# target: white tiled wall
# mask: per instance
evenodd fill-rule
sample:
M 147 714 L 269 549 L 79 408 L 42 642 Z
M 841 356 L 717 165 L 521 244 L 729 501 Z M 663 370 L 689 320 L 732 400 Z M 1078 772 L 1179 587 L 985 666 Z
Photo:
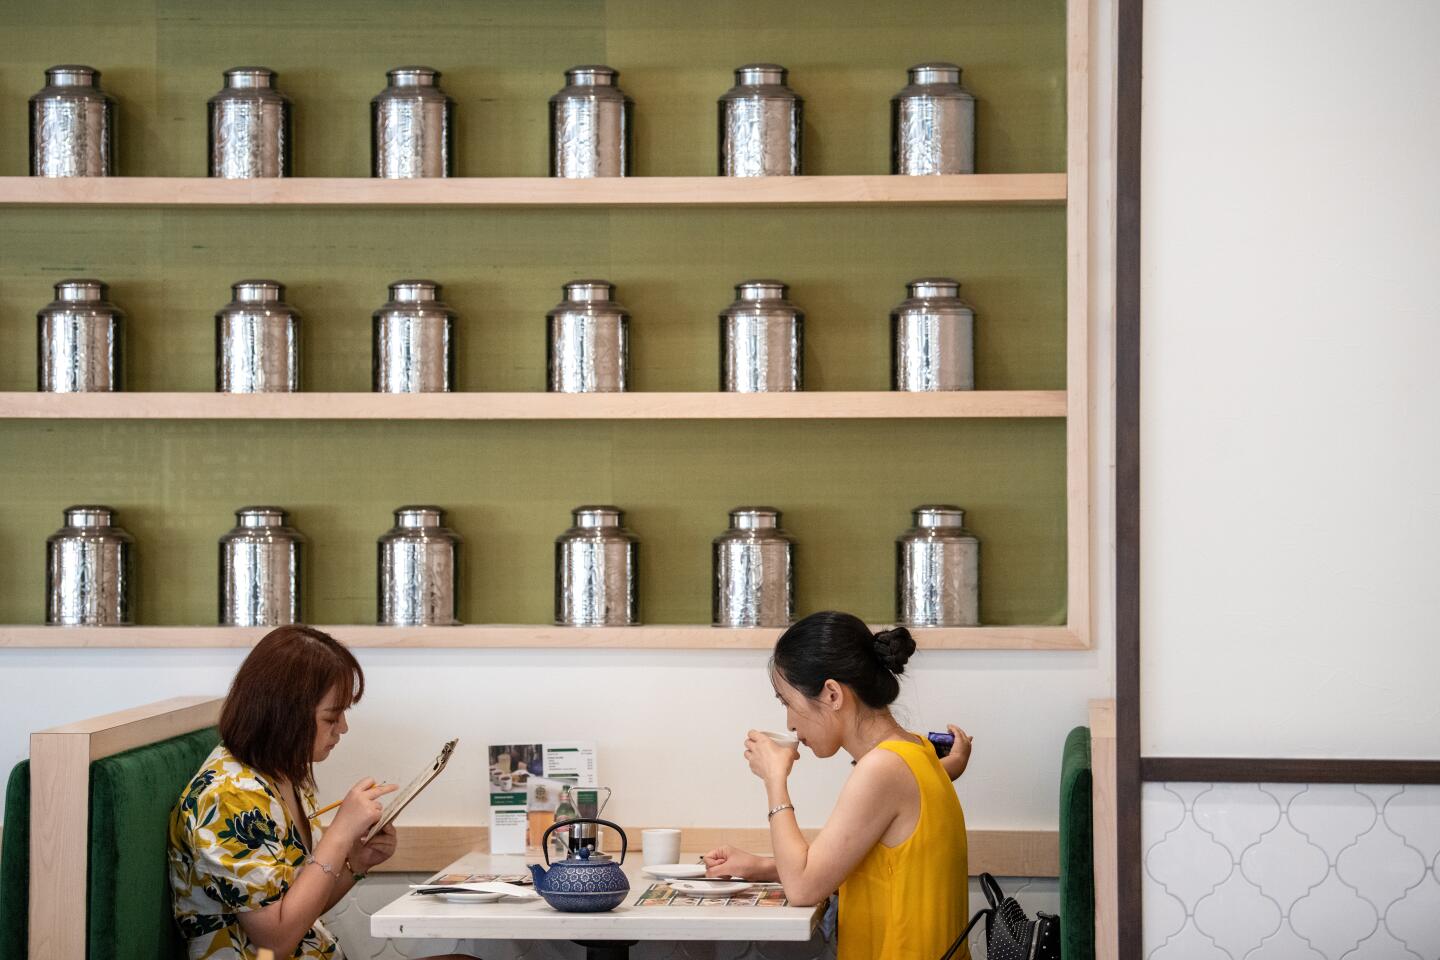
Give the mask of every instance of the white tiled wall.
M 370 915 L 405 892 L 407 884 L 425 880 L 426 874 L 380 874 L 357 886 L 348 898 L 327 917 L 327 925 L 344 946 L 349 960 L 398 960 L 456 951 L 468 952 L 485 960 L 575 960 L 584 956 L 584 949 L 567 941 L 488 941 L 482 942 L 382 940 L 369 936 Z M 749 943 L 675 942 L 641 944 L 631 949 L 633 960 L 827 960 L 834 957 L 834 947 L 818 936 L 808 943 Z M 1003 890 L 1018 899 L 1032 917 L 1037 910 L 1058 914 L 1059 894 L 1055 879 L 1017 878 L 998 878 Z M 985 960 L 982 938 L 978 932 L 970 939 L 974 960 Z M 973 879 L 970 894 L 972 912 L 985 903 Z
M 1144 866 L 1144 949 L 1147 960 L 1440 960 L 1440 786 L 1148 783 L 1142 795 Z

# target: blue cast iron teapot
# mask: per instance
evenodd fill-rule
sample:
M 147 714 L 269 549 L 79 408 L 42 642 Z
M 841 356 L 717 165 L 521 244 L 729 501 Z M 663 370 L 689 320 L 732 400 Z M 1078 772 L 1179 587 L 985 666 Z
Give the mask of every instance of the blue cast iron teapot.
M 551 907 L 562 912 L 601 912 L 611 910 L 623 902 L 630 888 L 622 867 L 629 843 L 622 828 L 609 821 L 591 818 L 577 818 L 558 821 L 546 830 L 540 842 L 549 870 L 544 870 L 539 864 L 530 864 L 535 889 Z M 623 844 L 619 864 L 592 845 L 571 842 L 569 853 L 565 860 L 551 864 L 548 843 L 549 835 L 555 830 L 583 823 L 590 823 L 610 828 L 618 832 Z

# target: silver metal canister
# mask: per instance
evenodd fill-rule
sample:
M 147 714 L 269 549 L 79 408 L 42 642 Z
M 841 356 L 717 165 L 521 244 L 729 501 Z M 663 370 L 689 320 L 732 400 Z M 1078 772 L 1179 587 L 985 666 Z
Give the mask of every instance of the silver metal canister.
M 123 389 L 123 365 L 124 313 L 108 301 L 108 285 L 93 279 L 70 279 L 54 284 L 55 300 L 37 312 L 37 355 L 38 389 L 43 392 L 115 392 Z
M 455 312 L 439 299 L 440 285 L 431 280 L 402 280 L 389 285 L 389 301 L 373 314 L 372 383 L 374 392 L 400 393 L 449 392 L 455 389 Z
M 232 285 L 232 301 L 216 313 L 216 391 L 234 393 L 297 392 L 300 388 L 300 314 L 284 302 L 284 285 L 274 280 L 244 280 Z
M 116 511 L 106 506 L 82 505 L 65 508 L 64 526 L 47 539 L 46 591 L 47 595 L 46 623 L 62 625 L 128 625 L 134 623 L 134 537 L 114 523 Z
M 896 540 L 896 619 L 898 624 L 909 626 L 974 626 L 979 624 L 979 541 L 963 526 L 964 510 L 948 505 L 924 505 L 912 510 L 914 526 Z
M 60 65 L 45 70 L 46 86 L 30 98 L 30 175 L 46 177 L 85 177 L 114 176 L 115 170 L 115 100 L 99 88 L 100 72 L 91 67 L 78 65 Z
M 892 389 L 899 391 L 942 391 L 974 389 L 974 309 L 958 297 L 960 282 L 947 278 L 924 278 L 907 283 L 908 298 L 891 311 L 892 353 Z
M 459 549 L 462 539 L 444 524 L 444 510 L 435 506 L 406 506 L 394 510 L 395 526 L 378 540 L 378 622 L 384 626 L 457 625 L 457 601 L 459 586 Z
M 789 625 L 794 619 L 794 540 L 779 527 L 781 512 L 771 507 L 739 507 L 729 511 L 730 528 L 712 542 L 713 577 L 712 620 L 715 626 L 738 627 L 776 627 Z
M 304 535 L 289 525 L 287 513 L 279 507 L 244 507 L 236 511 L 237 526 L 220 538 L 219 545 L 219 624 L 229 626 L 278 626 L 302 621 L 302 579 Z
M 566 87 L 550 98 L 550 176 L 565 178 L 627 177 L 631 173 L 633 100 L 617 87 L 618 71 L 604 65 L 576 66 L 565 72 Z
M 718 161 L 720 175 L 742 177 L 800 175 L 803 120 L 803 100 L 786 85 L 787 69 L 775 64 L 750 64 L 735 69 L 736 84 L 719 99 Z
M 953 63 L 933 62 L 909 67 L 907 86 L 892 98 L 892 174 L 911 175 L 971 174 L 975 172 L 975 98 L 961 83 L 961 68 Z
M 275 89 L 276 72 L 264 67 L 237 67 L 224 72 L 224 88 L 208 101 L 209 177 L 234 179 L 288 177 L 292 172 L 292 117 L 290 100 Z
M 613 299 L 614 285 L 604 280 L 577 280 L 564 284 L 564 300 L 547 313 L 547 391 L 568 393 L 601 392 L 623 392 L 627 389 L 629 374 L 629 313 Z
M 638 538 L 623 527 L 623 511 L 613 506 L 581 506 L 572 510 L 573 526 L 555 540 L 555 620 L 558 625 L 591 626 L 623 626 L 639 624 L 638 589 Z
M 803 390 L 803 339 L 804 313 L 787 299 L 788 287 L 778 280 L 747 280 L 735 286 L 736 299 L 720 316 L 720 390 L 730 392 L 790 392 Z
M 453 176 L 452 120 L 455 102 L 438 88 L 439 72 L 430 67 L 410 66 L 387 71 L 388 87 L 371 100 L 372 130 L 372 176 L 380 178 L 399 179 Z

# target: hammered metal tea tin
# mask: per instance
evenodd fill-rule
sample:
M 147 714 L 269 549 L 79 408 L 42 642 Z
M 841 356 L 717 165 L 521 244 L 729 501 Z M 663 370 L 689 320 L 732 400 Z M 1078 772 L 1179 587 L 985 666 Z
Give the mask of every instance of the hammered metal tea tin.
M 296 392 L 300 390 L 300 314 L 284 302 L 284 285 L 274 280 L 245 280 L 232 285 L 232 302 L 216 313 L 216 391 L 232 393 Z
M 613 299 L 615 286 L 604 280 L 577 280 L 564 284 L 563 301 L 547 313 L 547 391 L 568 393 L 623 392 L 629 387 L 629 312 Z
M 70 279 L 54 284 L 55 300 L 37 312 L 37 367 L 38 389 L 43 392 L 115 392 L 123 389 L 123 365 L 124 313 L 108 301 L 108 286 L 101 281 L 92 279 Z
M 224 72 L 224 88 L 208 101 L 209 177 L 232 179 L 288 177 L 292 172 L 292 115 L 290 100 L 275 89 L 276 73 L 265 67 L 237 67 Z
M 115 175 L 115 100 L 99 88 L 100 72 L 92 67 L 79 65 L 60 65 L 45 70 L 46 86 L 29 99 L 30 175 L 45 177 L 95 177 Z
M 975 172 L 975 123 L 976 101 L 973 95 L 961 85 L 961 68 L 953 63 L 933 62 L 909 67 L 907 86 L 891 99 L 892 133 L 892 174 L 917 175 L 971 174 Z
M 555 540 L 555 623 L 564 626 L 626 626 L 639 624 L 638 589 L 638 538 L 623 527 L 624 512 L 615 506 L 581 506 L 572 510 L 573 526 Z
M 778 280 L 747 280 L 735 286 L 736 299 L 720 316 L 720 390 L 728 392 L 788 392 L 803 390 L 803 343 L 804 313 L 787 299 L 788 287 Z
M 633 100 L 617 87 L 618 71 L 604 65 L 576 66 L 565 72 L 566 86 L 550 99 L 550 176 L 565 178 L 588 178 L 629 176 L 631 172 L 633 116 Z
M 715 626 L 734 627 L 787 627 L 794 619 L 794 540 L 780 528 L 780 512 L 772 507 L 738 507 L 729 512 L 729 529 L 712 542 L 713 591 L 712 596 L 712 621 Z
M 373 314 L 372 365 L 372 386 L 374 392 L 398 393 L 449 392 L 455 389 L 455 312 L 439 299 L 441 285 L 431 280 L 399 280 L 389 285 L 389 301 Z
M 58 625 L 128 625 L 134 623 L 134 538 L 115 523 L 115 509 L 105 506 L 84 505 L 65 508 L 63 527 L 47 539 L 46 592 L 46 623 Z
M 803 100 L 786 85 L 787 70 L 777 64 L 750 64 L 735 69 L 735 85 L 721 97 L 718 103 L 718 162 L 720 175 L 738 177 L 800 175 L 803 121 Z
M 305 537 L 288 524 L 288 516 L 282 508 L 270 506 L 242 507 L 235 512 L 237 525 L 219 540 L 219 624 L 229 626 L 278 626 L 302 621 L 302 574 Z
M 891 311 L 892 355 L 892 390 L 913 392 L 965 390 L 974 389 L 974 331 L 975 313 L 972 307 L 959 298 L 959 282 L 948 278 L 924 278 L 907 283 L 908 298 Z
M 438 86 L 440 73 L 431 67 L 409 66 L 387 71 L 388 87 L 371 100 L 372 136 L 372 175 L 377 178 L 402 179 L 453 176 L 453 142 L 452 127 L 454 103 Z
M 406 506 L 394 510 L 395 526 L 380 538 L 377 545 L 378 622 L 384 626 L 457 625 L 460 537 L 445 525 L 444 510 L 435 506 Z
M 964 526 L 964 510 L 950 505 L 924 505 L 912 510 L 914 526 L 896 540 L 896 623 L 908 626 L 959 627 L 979 625 L 979 541 Z

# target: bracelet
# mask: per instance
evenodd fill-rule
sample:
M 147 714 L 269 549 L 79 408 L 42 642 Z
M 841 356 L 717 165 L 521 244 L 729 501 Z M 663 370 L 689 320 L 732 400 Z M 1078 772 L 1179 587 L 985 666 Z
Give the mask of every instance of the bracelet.
M 332 882 L 338 882 L 340 878 L 339 874 L 331 867 L 327 864 L 318 860 L 312 856 L 307 855 L 305 859 L 306 863 L 316 865 L 331 878 Z
M 767 820 L 771 819 L 778 813 L 784 810 L 790 810 L 793 812 L 795 808 L 789 803 L 783 803 L 767 811 Z
M 345 869 L 352 873 L 353 882 L 357 882 L 367 879 L 368 875 L 364 873 L 355 870 L 348 857 L 344 861 Z

